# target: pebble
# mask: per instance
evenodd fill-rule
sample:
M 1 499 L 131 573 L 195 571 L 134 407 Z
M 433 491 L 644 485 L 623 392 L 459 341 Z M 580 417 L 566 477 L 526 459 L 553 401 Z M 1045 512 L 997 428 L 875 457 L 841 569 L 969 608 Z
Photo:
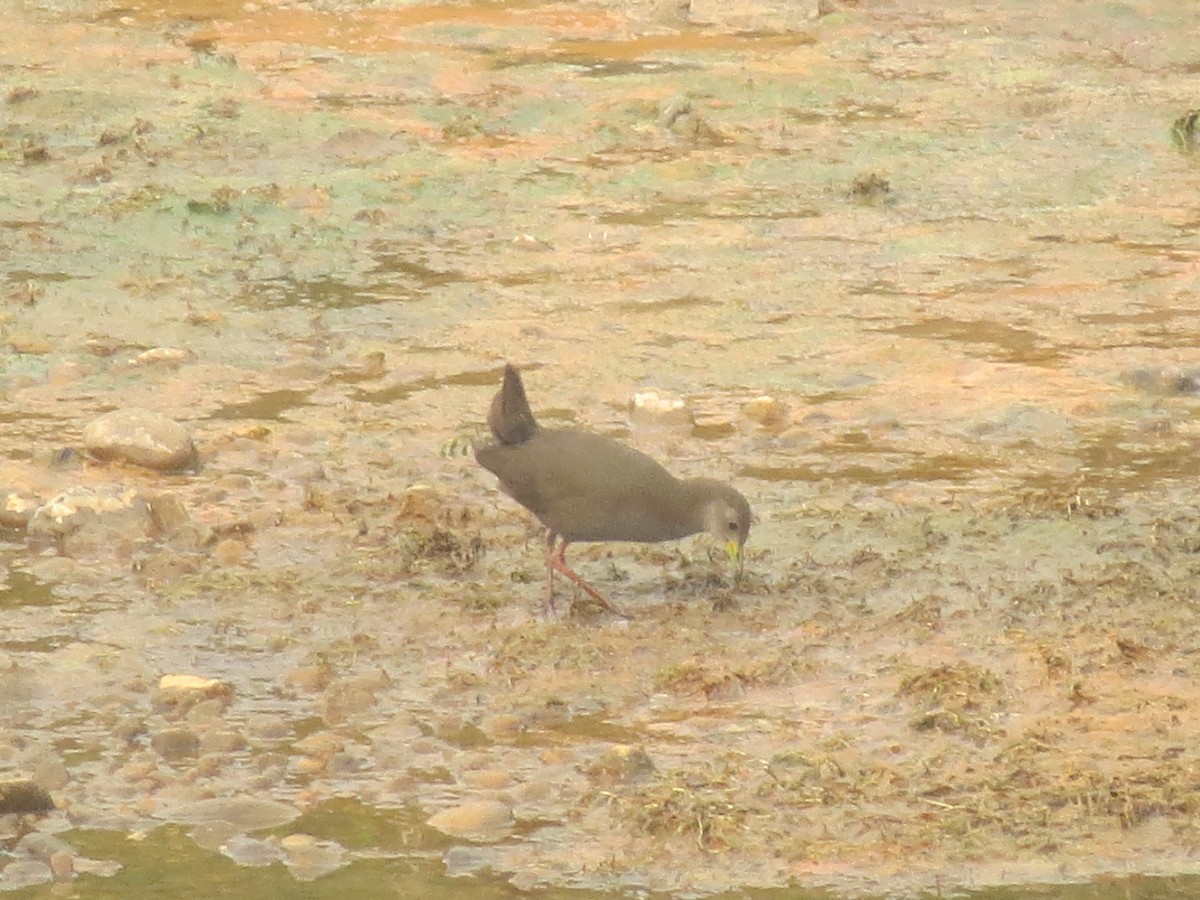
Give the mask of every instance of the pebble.
M 42 862 L 18 860 L 11 862 L 2 869 L 3 890 L 16 890 L 20 888 L 52 881 L 52 873 L 50 867 Z
M 211 851 L 217 851 L 233 837 L 239 833 L 238 827 L 231 823 L 222 821 L 214 821 L 199 823 L 190 830 L 189 835 L 196 844 L 203 849 Z
M 164 492 L 147 498 L 157 531 L 160 536 L 167 537 L 173 535 L 190 524 L 190 518 L 183 502 L 175 494 Z
M 376 694 L 384 685 L 374 676 L 361 676 L 333 682 L 324 692 L 319 703 L 319 712 L 328 724 L 340 724 L 356 714 L 366 711 L 375 704 Z
M 133 358 L 132 364 L 140 366 L 154 365 L 170 368 L 177 368 L 186 362 L 194 361 L 196 357 L 194 353 L 186 349 L 170 347 L 156 347 L 144 351 Z
M 0 505 L 0 526 L 16 530 L 25 530 L 41 502 L 36 498 L 15 492 L 9 492 L 4 496 L 3 501 Z
M 200 749 L 200 740 L 197 734 L 189 728 L 177 726 L 161 729 L 151 735 L 151 745 L 155 751 L 166 760 L 176 760 L 195 755 Z
M 607 787 L 619 784 L 627 784 L 645 781 L 653 775 L 655 768 L 651 758 L 642 748 L 621 744 L 615 745 L 584 767 L 583 772 L 596 784 Z
M 212 777 L 221 772 L 223 765 L 223 757 L 218 753 L 210 753 L 207 755 L 203 755 L 197 758 L 193 766 L 192 770 L 197 777 Z
M 34 355 L 42 355 L 50 353 L 53 349 L 53 344 L 43 336 L 31 333 L 17 333 L 10 336 L 7 342 L 10 350 L 15 353 Z
M 227 703 L 226 699 L 222 697 L 212 697 L 197 702 L 188 709 L 185 719 L 191 725 L 210 726 L 223 716 Z
M 270 865 L 280 860 L 281 854 L 278 844 L 275 839 L 261 839 L 242 834 L 238 834 L 230 837 L 221 847 L 221 853 L 241 866 L 252 867 L 262 867 Z
M 465 803 L 436 813 L 427 820 L 428 825 L 447 835 L 480 843 L 489 843 L 501 840 L 510 834 L 514 825 L 514 819 L 511 806 L 498 800 L 480 800 Z
M 218 542 L 212 551 L 212 558 L 219 565 L 223 567 L 229 567 L 241 564 L 247 555 L 248 548 L 245 542 L 232 538 L 224 538 Z
M 292 876 L 300 881 L 310 881 L 341 868 L 346 862 L 346 851 L 335 842 L 318 840 L 307 834 L 292 834 L 283 838 L 279 843 L 284 855 L 284 862 Z
M 206 753 L 231 753 L 244 749 L 247 745 L 245 737 L 238 732 L 230 730 L 219 730 L 206 733 L 201 740 L 201 748 Z
M 399 499 L 396 518 L 404 520 L 415 519 L 430 521 L 436 521 L 445 506 L 445 499 L 442 492 L 433 486 L 419 483 L 411 485 L 404 490 Z
M 145 721 L 141 716 L 131 714 L 121 717 L 112 727 L 112 734 L 118 740 L 130 743 L 146 733 L 147 729 Z
M 326 768 L 326 760 L 318 757 L 305 756 L 298 758 L 295 762 L 294 767 L 297 774 L 304 776 L 313 776 L 321 773 Z
M 190 674 L 167 674 L 161 678 L 152 700 L 153 706 L 160 711 L 172 710 L 182 714 L 203 701 L 215 700 L 226 706 L 233 698 L 233 687 L 218 680 Z
M 1195 371 L 1168 369 L 1138 369 L 1123 373 L 1122 380 L 1131 387 L 1153 394 L 1165 396 L 1176 396 L 1193 395 L 1200 392 L 1200 374 Z
M 161 810 L 154 817 L 177 824 L 196 825 L 217 822 L 226 822 L 245 830 L 253 830 L 276 827 L 290 823 L 300 815 L 300 810 L 291 804 L 262 798 L 244 796 L 240 797 L 214 798 L 191 801 Z
M 561 765 L 571 763 L 576 759 L 577 754 L 571 748 L 561 747 L 550 747 L 542 750 L 538 756 L 539 760 L 546 765 Z
M 473 875 L 495 867 L 494 850 L 488 849 L 484 850 L 474 847 L 457 845 L 448 849 L 443 857 L 447 875 L 452 878 Z
M 632 421 L 634 425 L 653 425 L 690 426 L 693 421 L 692 413 L 682 399 L 661 394 L 654 390 L 648 389 L 634 393 L 630 403 Z
M 479 724 L 479 729 L 494 740 L 515 738 L 525 730 L 523 721 L 519 716 L 512 714 L 495 714 L 485 717 Z
M 156 761 L 146 758 L 135 758 L 116 769 L 114 774 L 128 782 L 137 782 L 150 778 L 158 772 L 158 765 Z
M 85 448 L 95 457 L 104 460 L 122 460 L 160 471 L 195 470 L 198 466 L 198 455 L 192 438 L 184 427 L 167 416 L 141 409 L 119 409 L 105 414 L 89 423 L 82 432 Z
M 70 779 L 70 774 L 62 759 L 52 754 L 48 754 L 36 762 L 31 773 L 33 782 L 45 789 L 59 791 L 66 787 Z
M 333 678 L 333 670 L 327 665 L 314 665 L 297 668 L 284 675 L 284 683 L 301 691 L 314 692 L 325 689 L 331 682 Z
M 754 398 L 743 405 L 742 411 L 745 416 L 768 431 L 779 431 L 787 425 L 787 409 L 783 403 L 777 399 L 766 395 L 762 395 Z
M 50 856 L 48 861 L 49 867 L 54 878 L 60 881 L 67 880 L 73 877 L 75 869 L 74 862 L 74 853 L 69 851 L 63 852 L 57 852 Z
M 77 486 L 66 490 L 46 501 L 35 510 L 28 523 L 28 532 L 31 538 L 44 538 L 54 540 L 70 537 L 77 543 L 90 542 L 94 544 L 113 546 L 132 537 L 149 536 L 154 530 L 153 516 L 146 498 L 136 489 L 117 486 Z
M 331 757 L 345 746 L 345 739 L 331 732 L 315 732 L 293 743 L 293 748 L 313 757 L 327 759 Z
M 53 835 L 35 831 L 27 834 L 18 842 L 17 849 L 26 856 L 48 862 L 55 854 L 65 854 L 71 857 L 74 852 L 72 847 L 65 841 Z

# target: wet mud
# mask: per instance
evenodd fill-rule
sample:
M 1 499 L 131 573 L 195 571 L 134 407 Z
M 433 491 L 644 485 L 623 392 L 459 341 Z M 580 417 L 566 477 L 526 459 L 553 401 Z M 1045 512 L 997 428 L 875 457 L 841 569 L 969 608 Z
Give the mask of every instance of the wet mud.
M 458 4 L 43 2 L 16 3 L 0 51 L 0 499 L 0 771 L 58 807 L 4 819 L 2 887 L 128 894 L 131 871 L 159 884 L 181 856 L 194 883 L 338 891 L 593 892 L 673 896 L 806 889 L 856 896 L 945 896 L 963 890 L 1163 878 L 1187 897 L 1199 839 L 1197 388 L 1200 381 L 1195 125 L 1196 11 L 1166 0 L 1047 9 L 1039 3 L 502 3 Z M 560 586 L 558 618 L 546 618 L 541 533 L 470 456 L 507 359 L 521 366 L 538 417 L 626 439 L 681 475 L 728 479 L 756 511 L 739 585 L 710 541 L 573 546 L 572 565 L 632 617 L 621 621 Z M 169 472 L 87 454 L 84 430 L 103 413 L 143 409 L 183 424 L 196 448 L 195 468 Z M 661 416 L 632 400 L 648 390 L 665 399 Z

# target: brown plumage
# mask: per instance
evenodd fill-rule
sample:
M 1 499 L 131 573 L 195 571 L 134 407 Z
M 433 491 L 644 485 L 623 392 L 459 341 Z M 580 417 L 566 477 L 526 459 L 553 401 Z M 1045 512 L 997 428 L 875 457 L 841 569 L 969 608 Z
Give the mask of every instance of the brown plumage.
M 488 421 L 497 444 L 476 449 L 476 460 L 499 478 L 502 490 L 535 515 L 548 530 L 547 563 L 551 594 L 547 606 L 553 611 L 553 576 L 556 571 L 568 577 L 609 610 L 622 615 L 603 595 L 570 568 L 565 559 L 566 547 L 575 542 L 594 541 L 658 542 L 677 539 L 706 530 L 722 541 L 741 569 L 742 549 L 750 530 L 751 512 L 747 500 L 730 485 L 707 479 L 678 479 L 649 456 L 602 435 L 571 429 L 542 429 L 533 417 L 518 370 L 507 364 L 502 385 L 490 407 Z

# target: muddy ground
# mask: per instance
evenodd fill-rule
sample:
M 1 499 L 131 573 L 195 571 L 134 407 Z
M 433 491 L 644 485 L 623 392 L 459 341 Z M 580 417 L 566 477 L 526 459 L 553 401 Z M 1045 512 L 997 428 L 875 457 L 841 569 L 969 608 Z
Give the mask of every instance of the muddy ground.
M 85 892 L 179 836 L 194 850 L 183 881 L 238 885 L 259 867 L 370 896 L 399 892 L 413 859 L 432 863 L 431 878 L 480 872 L 524 888 L 704 893 L 793 885 L 871 896 L 1199 870 L 1197 390 L 1200 386 L 1200 199 L 1194 144 L 1199 14 L 1176 0 L 1097 4 L 856 2 L 816 4 L 194 2 L 28 0 L 11 5 L 0 50 L 0 335 L 0 481 L 6 496 L 41 502 L 70 487 L 131 487 L 183 513 L 140 534 L 101 528 L 76 541 L 41 543 L 8 521 L 0 646 L 0 768 L 45 785 L 61 810 L 47 821 L 81 856 L 46 869 Z M 574 547 L 574 564 L 633 616 L 621 622 L 563 591 L 557 620 L 544 617 L 540 537 L 469 455 L 506 358 L 519 363 L 542 419 L 623 437 L 682 473 L 731 479 L 756 509 L 745 577 L 737 587 L 704 537 L 674 545 Z M 200 471 L 169 475 L 62 454 L 99 413 L 145 407 L 185 423 L 200 449 Z M 295 810 L 299 820 L 198 822 L 195 801 L 251 797 Z M 646 388 L 687 402 L 688 423 L 634 421 L 629 400 Z M 158 686 L 171 673 L 219 681 L 207 701 L 172 702 Z M 307 834 L 332 865 L 298 865 Z M 425 821 L 447 811 L 466 816 L 446 834 Z

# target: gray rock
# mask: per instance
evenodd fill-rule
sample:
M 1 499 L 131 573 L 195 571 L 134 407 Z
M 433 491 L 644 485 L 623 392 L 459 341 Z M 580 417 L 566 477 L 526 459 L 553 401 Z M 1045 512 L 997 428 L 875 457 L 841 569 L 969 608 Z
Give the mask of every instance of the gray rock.
M 30 858 L 48 862 L 57 854 L 65 854 L 70 857 L 74 855 L 74 850 L 67 842 L 56 836 L 40 832 L 32 832 L 22 837 L 17 846 L 18 851 Z
M 300 810 L 293 805 L 271 800 L 242 796 L 238 797 L 204 799 L 186 803 L 154 813 L 156 818 L 179 824 L 196 825 L 217 822 L 226 822 L 246 831 L 275 827 L 289 823 L 300 815 Z
M 240 833 L 229 838 L 221 848 L 221 853 L 242 867 L 261 867 L 268 866 L 280 861 L 283 856 L 276 838 L 262 839 L 254 838 Z
M 182 727 L 169 727 L 155 732 L 151 737 L 151 745 L 165 760 L 176 760 L 196 755 L 200 746 L 199 736 L 190 729 Z
M 147 500 L 135 489 L 112 486 L 106 487 L 79 486 L 64 491 L 39 506 L 29 521 L 28 532 L 31 538 L 61 539 L 70 536 L 87 535 L 97 544 L 108 543 L 114 545 L 120 540 L 133 536 L 147 536 L 153 530 L 153 520 Z
M 39 861 L 22 861 L 18 860 L 10 863 L 0 871 L 0 890 L 14 890 L 51 881 L 53 876 L 49 866 Z
M 198 468 L 198 455 L 190 434 L 182 425 L 160 414 L 140 409 L 120 409 L 104 414 L 87 425 L 83 433 L 84 445 L 90 454 L 101 460 L 121 460 L 161 471 L 174 471 Z
M 205 734 L 201 742 L 202 749 L 207 753 L 232 753 L 244 749 L 247 745 L 245 737 L 239 732 L 231 730 L 218 730 Z
M 428 818 L 427 824 L 447 835 L 480 843 L 489 843 L 501 840 L 510 834 L 515 823 L 512 810 L 509 805 L 498 800 L 480 800 L 468 802 L 439 812 Z
M 335 842 L 318 840 L 307 834 L 294 834 L 284 837 L 279 843 L 285 855 L 284 862 L 293 877 L 300 881 L 312 881 L 342 867 L 347 862 L 345 849 Z
M 605 787 L 621 784 L 632 784 L 646 781 L 655 773 L 655 765 L 643 748 L 620 744 L 612 747 L 583 768 L 585 773 L 593 782 Z
M 15 491 L 9 491 L 0 496 L 0 527 L 18 530 L 24 530 L 28 525 L 40 501 L 32 496 Z

